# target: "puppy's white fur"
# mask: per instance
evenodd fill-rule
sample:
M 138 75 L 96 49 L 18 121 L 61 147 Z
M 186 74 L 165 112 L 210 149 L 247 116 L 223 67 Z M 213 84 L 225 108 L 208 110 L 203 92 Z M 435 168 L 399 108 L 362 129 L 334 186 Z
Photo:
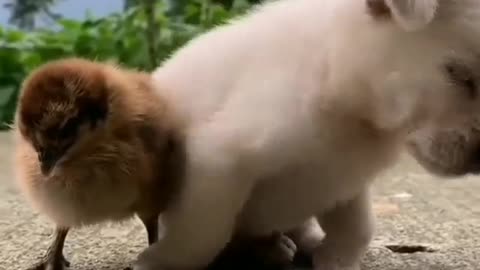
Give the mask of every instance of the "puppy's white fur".
M 185 187 L 178 198 L 162 219 L 166 226 L 166 237 L 140 255 L 135 269 L 197 269 L 211 262 L 235 232 L 261 236 L 275 230 L 288 231 L 299 227 L 312 217 L 317 217 L 327 237 L 314 251 L 316 270 L 359 270 L 359 260 L 371 237 L 372 227 L 368 189 L 375 176 L 394 162 L 411 127 L 435 127 L 448 125 L 475 112 L 480 106 L 480 99 L 469 95 L 465 86 L 454 83 L 445 71 L 445 65 L 453 60 L 472 68 L 479 63 L 474 50 L 480 47 L 480 1 L 374 0 L 385 6 L 389 12 L 380 16 L 368 11 L 366 0 L 284 0 L 266 4 L 250 14 L 198 37 L 181 49 L 153 74 L 154 78 L 166 90 L 161 92 L 176 108 L 185 125 L 187 156 Z

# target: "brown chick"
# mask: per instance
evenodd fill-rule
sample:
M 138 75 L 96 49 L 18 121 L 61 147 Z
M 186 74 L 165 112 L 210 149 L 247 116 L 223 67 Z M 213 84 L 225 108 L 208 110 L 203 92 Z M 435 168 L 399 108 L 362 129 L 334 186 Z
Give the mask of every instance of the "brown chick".
M 49 217 L 57 225 L 54 240 L 43 260 L 30 269 L 45 269 L 60 270 L 69 265 L 63 254 L 63 244 L 70 228 L 110 221 L 118 221 L 137 215 L 143 222 L 148 233 L 148 243 L 152 244 L 157 238 L 157 219 L 160 212 L 166 207 L 177 187 L 179 177 L 175 174 L 180 172 L 183 158 L 179 136 L 175 132 L 173 117 L 164 99 L 154 92 L 148 74 L 128 70 L 107 64 L 78 59 L 65 59 L 46 64 L 37 69 L 25 80 L 19 99 L 14 131 L 16 140 L 15 163 L 16 178 L 21 190 L 35 209 Z

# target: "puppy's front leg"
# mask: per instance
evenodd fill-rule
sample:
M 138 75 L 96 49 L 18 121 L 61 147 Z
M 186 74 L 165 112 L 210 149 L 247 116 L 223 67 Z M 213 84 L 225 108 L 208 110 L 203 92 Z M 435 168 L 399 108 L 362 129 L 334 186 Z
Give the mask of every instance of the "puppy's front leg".
M 185 181 L 178 199 L 161 217 L 165 227 L 165 234 L 160 240 L 141 253 L 134 267 L 135 270 L 194 269 L 202 269 L 212 262 L 230 240 L 234 229 L 236 218 L 246 199 L 251 189 L 251 182 L 245 179 L 233 168 L 226 163 L 227 157 L 220 162 L 205 158 L 199 158 L 192 155 L 192 159 L 187 166 Z M 209 151 L 213 156 L 224 157 L 213 150 Z
M 360 262 L 369 244 L 373 234 L 374 224 L 374 220 L 371 208 L 369 191 L 366 190 L 352 200 L 333 209 L 318 217 L 321 226 L 326 235 L 322 242 L 315 250 L 313 256 L 315 270 L 360 270 Z

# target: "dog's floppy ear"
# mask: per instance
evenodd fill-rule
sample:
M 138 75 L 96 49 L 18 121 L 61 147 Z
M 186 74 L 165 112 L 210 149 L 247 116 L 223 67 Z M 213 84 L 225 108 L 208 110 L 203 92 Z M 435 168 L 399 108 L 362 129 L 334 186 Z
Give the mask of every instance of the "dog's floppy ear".
M 423 28 L 433 21 L 438 7 L 439 0 L 367 0 L 367 5 L 370 10 L 370 13 L 374 16 L 384 16 L 388 14 L 400 27 L 407 31 L 415 31 Z

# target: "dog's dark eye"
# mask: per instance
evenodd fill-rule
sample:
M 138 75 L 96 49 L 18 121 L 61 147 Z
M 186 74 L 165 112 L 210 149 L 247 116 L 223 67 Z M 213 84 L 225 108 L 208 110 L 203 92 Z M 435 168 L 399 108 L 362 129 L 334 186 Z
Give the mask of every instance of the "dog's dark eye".
M 475 79 L 474 75 L 471 69 L 464 65 L 456 63 L 451 63 L 446 65 L 446 71 L 449 78 L 452 82 L 466 90 L 469 98 L 474 99 L 478 95 L 477 90 L 477 83 Z

